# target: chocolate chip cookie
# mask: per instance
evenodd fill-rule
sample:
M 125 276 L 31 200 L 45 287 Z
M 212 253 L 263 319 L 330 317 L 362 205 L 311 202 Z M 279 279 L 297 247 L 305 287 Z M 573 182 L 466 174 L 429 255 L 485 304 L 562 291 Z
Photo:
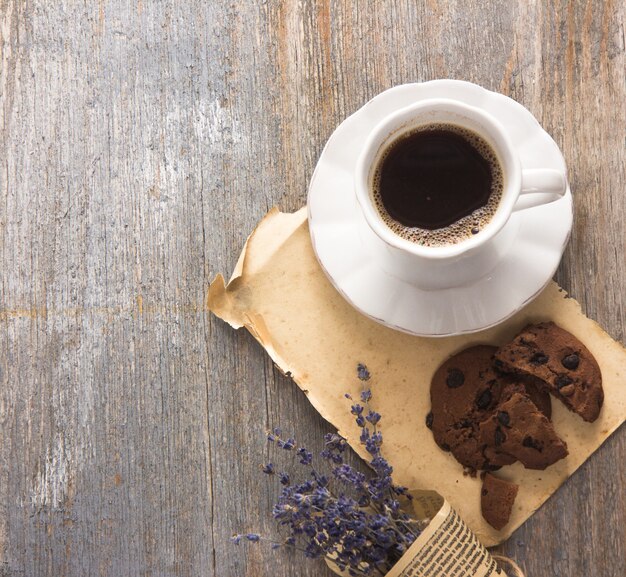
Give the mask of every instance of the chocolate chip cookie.
M 541 469 L 568 453 L 563 442 L 557 451 L 559 439 L 548 419 L 531 399 L 531 395 L 549 412 L 549 397 L 536 388 L 534 381 L 508 375 L 500 375 L 494 367 L 494 355 L 497 347 L 479 345 L 461 351 L 442 364 L 434 374 L 431 384 L 431 399 L 432 409 L 427 418 L 427 424 L 432 430 L 436 442 L 443 450 L 450 451 L 461 464 L 473 470 L 481 469 L 490 470 L 512 463 L 519 459 L 527 466 Z M 519 431 L 526 425 L 530 426 L 536 445 L 532 450 L 522 445 L 523 437 Z M 510 449 L 517 442 L 521 445 L 518 449 Z
M 562 402 L 572 411 L 580 415 L 585 421 L 592 422 L 597 419 L 603 403 L 602 377 L 600 369 L 595 359 L 588 349 L 574 336 L 552 322 L 546 322 L 527 326 L 511 343 L 500 348 L 495 355 L 497 368 L 512 374 L 529 375 L 538 379 L 539 386 L 550 393 Z

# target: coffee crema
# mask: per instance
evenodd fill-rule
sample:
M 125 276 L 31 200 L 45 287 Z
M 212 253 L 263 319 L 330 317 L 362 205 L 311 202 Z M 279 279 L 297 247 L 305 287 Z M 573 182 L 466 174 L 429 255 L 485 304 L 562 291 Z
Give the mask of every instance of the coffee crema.
M 455 244 L 480 232 L 490 221 L 497 209 L 502 196 L 504 180 L 501 166 L 493 149 L 484 138 L 469 129 L 449 123 L 434 123 L 417 127 L 402 135 L 385 148 L 378 158 L 371 182 L 371 191 L 374 203 L 383 221 L 395 234 L 414 243 L 426 246 L 442 246 Z

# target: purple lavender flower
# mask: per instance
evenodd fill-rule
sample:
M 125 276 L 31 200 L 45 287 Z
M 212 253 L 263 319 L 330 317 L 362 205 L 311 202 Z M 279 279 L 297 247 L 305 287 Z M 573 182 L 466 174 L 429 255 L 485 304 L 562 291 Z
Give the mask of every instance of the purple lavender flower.
M 329 433 L 324 436 L 325 448 L 320 452 L 321 457 L 335 464 L 339 464 L 343 463 L 343 454 L 347 445 L 344 438 L 336 434 Z
M 382 416 L 378 413 L 370 410 L 366 416 L 365 418 L 370 424 L 375 425 L 380 421 L 381 417 Z
M 362 405 L 359 404 L 355 404 L 351 406 L 351 413 L 354 415 L 361 415 L 364 409 Z
M 304 465 L 310 465 L 312 462 L 313 456 L 311 452 L 307 451 L 304 447 L 301 447 L 297 449 L 297 453 L 300 458 L 300 463 Z
M 362 364 L 358 364 L 357 367 L 357 374 L 358 378 L 362 381 L 368 381 L 370 378 L 370 374 L 366 366 Z
M 273 442 L 275 442 L 281 435 L 281 429 L 277 427 L 275 427 L 272 431 L 267 433 L 267 437 L 268 441 Z
M 295 441 L 293 438 L 289 438 L 285 440 L 278 438 L 277 443 L 279 447 L 285 450 L 292 450 L 295 446 Z
M 338 450 L 342 452 L 346 449 L 347 445 L 346 440 L 338 434 L 333 433 L 329 433 L 324 436 L 325 445 L 328 447 L 331 447 Z

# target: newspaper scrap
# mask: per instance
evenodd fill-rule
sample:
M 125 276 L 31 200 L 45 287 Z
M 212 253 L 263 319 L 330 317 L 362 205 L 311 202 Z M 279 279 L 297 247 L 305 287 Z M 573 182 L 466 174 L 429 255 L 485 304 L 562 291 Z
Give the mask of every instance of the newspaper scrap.
M 453 509 L 445 500 L 440 509 L 429 524 L 386 577 L 437 577 L 443 575 L 450 577 L 487 577 L 505 575 L 485 548 Z
M 229 284 L 218 274 L 209 288 L 208 308 L 235 328 L 246 327 L 284 373 L 289 373 L 321 415 L 336 427 L 360 456 L 368 458 L 359 440 L 359 431 L 346 408 L 344 393 L 359 394 L 353 373 L 358 362 L 367 364 L 372 375 L 373 407 L 383 415 L 384 454 L 394 469 L 394 482 L 413 488 L 436 489 L 459 515 L 484 546 L 493 546 L 503 541 L 541 506 L 557 489 L 626 419 L 626 350 L 582 313 L 579 304 L 554 283 L 550 284 L 537 299 L 504 323 L 479 333 L 442 338 L 416 337 L 392 330 L 367 318 L 351 307 L 331 285 L 318 263 L 311 247 L 305 208 L 293 214 L 284 214 L 274 209 L 263 220 L 247 241 Z M 475 344 L 500 344 L 511 340 L 527 323 L 551 320 L 578 337 L 594 355 L 602 370 L 605 401 L 600 417 L 593 423 L 586 423 L 557 402 L 553 403 L 553 422 L 558 433 L 567 443 L 570 455 L 544 471 L 526 470 L 518 463 L 501 469 L 498 476 L 521 485 L 510 521 L 502 531 L 495 530 L 482 518 L 480 507 L 481 480 L 464 474 L 462 468 L 451 455 L 438 449 L 424 420 L 430 408 L 429 386 L 432 375 L 441 362 L 457 351 Z M 399 575 L 422 575 L 408 572 Z
M 476 577 L 524 577 L 518 567 L 508 575 L 501 566 L 513 566 L 513 562 L 507 558 L 492 556 L 478 540 L 475 535 L 446 501 L 434 491 L 416 491 L 411 491 L 414 517 L 421 519 L 431 519 L 429 523 L 402 557 L 386 575 L 386 577 Z M 348 574 L 340 569 L 331 561 L 326 560 L 329 567 L 337 574 L 344 577 Z

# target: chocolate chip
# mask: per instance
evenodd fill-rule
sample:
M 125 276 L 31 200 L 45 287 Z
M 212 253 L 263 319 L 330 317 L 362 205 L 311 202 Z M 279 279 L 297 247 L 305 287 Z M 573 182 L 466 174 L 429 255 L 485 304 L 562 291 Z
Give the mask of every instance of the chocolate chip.
M 574 382 L 573 379 L 566 375 L 560 375 L 555 379 L 554 384 L 557 386 L 559 390 L 566 386 L 571 384 Z
M 432 412 L 429 412 L 426 417 L 426 424 L 427 428 L 432 429 L 433 422 L 434 416 Z
M 446 381 L 448 387 L 453 389 L 462 386 L 465 380 L 464 375 L 459 369 L 451 369 L 448 374 Z
M 501 445 L 506 439 L 505 435 L 500 428 L 497 428 L 495 432 L 494 441 L 495 441 L 495 445 L 496 447 Z
M 443 443 L 444 444 L 440 445 L 442 449 L 443 450 L 448 452 L 452 449 L 451 448 L 447 443 Z
M 529 362 L 535 365 L 542 365 L 547 363 L 549 359 L 549 357 L 543 353 L 541 352 L 537 352 L 539 353 L 535 353 L 531 358 Z
M 483 410 L 487 408 L 491 403 L 492 399 L 492 395 L 490 389 L 486 389 L 478 396 L 476 400 L 476 404 L 478 408 Z
M 482 496 L 486 496 L 488 493 L 487 489 L 484 489 L 484 487 L 481 491 Z
M 494 366 L 499 369 L 501 369 L 504 367 L 504 363 L 499 359 L 495 359 L 494 362 Z
M 575 353 L 563 357 L 561 363 L 564 367 L 569 370 L 575 370 L 578 368 L 580 360 L 579 356 Z
M 525 436 L 521 444 L 525 447 L 532 448 L 538 451 L 541 451 L 541 447 L 538 441 L 534 439 L 530 436 Z
M 497 418 L 500 423 L 504 426 L 509 426 L 510 422 L 510 416 L 508 412 L 504 411 L 499 411 L 497 415 Z

